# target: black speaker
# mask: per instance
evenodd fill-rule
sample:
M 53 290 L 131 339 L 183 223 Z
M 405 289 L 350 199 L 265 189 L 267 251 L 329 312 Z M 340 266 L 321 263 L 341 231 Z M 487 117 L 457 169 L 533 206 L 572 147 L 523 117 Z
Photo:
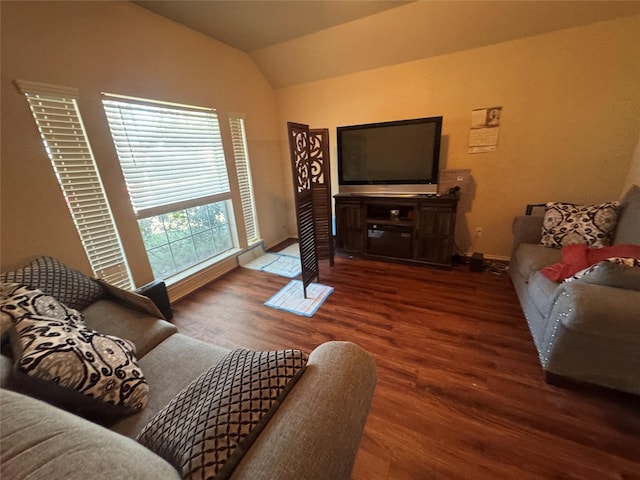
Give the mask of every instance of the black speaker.
M 471 257 L 470 260 L 470 271 L 477 272 L 481 272 L 483 271 L 484 261 L 483 254 L 478 252 L 474 252 Z
M 166 320 L 170 320 L 173 316 L 166 287 L 165 282 L 161 280 L 155 280 L 137 289 L 136 293 L 150 298 L 164 316 Z

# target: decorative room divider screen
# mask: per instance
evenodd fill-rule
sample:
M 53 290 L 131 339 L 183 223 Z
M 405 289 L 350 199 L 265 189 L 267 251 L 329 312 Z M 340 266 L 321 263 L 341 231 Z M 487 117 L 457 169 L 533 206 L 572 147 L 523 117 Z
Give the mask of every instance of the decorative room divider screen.
M 304 297 L 307 298 L 307 287 L 315 277 L 319 280 L 319 272 L 315 238 L 315 227 L 313 219 L 313 203 L 311 181 L 311 169 L 309 159 L 309 127 L 306 125 L 289 122 L 287 123 L 295 202 L 298 236 L 300 248 Z
M 329 259 L 331 267 L 334 263 L 334 244 L 332 236 L 332 223 L 330 163 L 329 148 L 329 134 L 328 129 L 309 129 L 309 157 L 311 180 L 313 215 L 315 230 L 317 255 L 319 260 Z

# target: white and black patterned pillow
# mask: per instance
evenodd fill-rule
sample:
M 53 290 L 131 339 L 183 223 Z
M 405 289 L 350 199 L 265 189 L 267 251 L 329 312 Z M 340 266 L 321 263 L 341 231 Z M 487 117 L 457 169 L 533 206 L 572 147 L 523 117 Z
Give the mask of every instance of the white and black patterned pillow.
M 77 309 L 83 309 L 101 297 L 104 293 L 100 284 L 82 273 L 71 269 L 52 257 L 43 256 L 37 258 L 27 265 L 14 271 L 2 273 L 0 277 L 0 282 L 9 283 L 18 283 L 42 290 L 45 293 L 54 297 L 69 307 Z
M 0 283 L 0 314 L 4 318 L 9 319 L 12 323 L 16 323 L 21 317 L 27 314 L 38 315 L 74 323 L 84 322 L 83 316 L 80 311 L 68 307 L 52 296 L 46 294 L 38 289 L 15 283 Z
M 217 480 L 229 477 L 244 454 L 302 373 L 308 359 L 307 355 L 297 350 L 288 350 L 268 352 L 257 352 L 246 350 L 235 350 L 189 385 L 148 423 L 138 437 L 138 441 L 168 461 L 182 473 L 183 478 L 204 478 Z
M 546 204 L 542 230 L 541 246 L 561 248 L 560 247 L 571 244 L 585 244 L 591 247 L 598 248 L 609 245 L 616 226 L 619 209 L 619 201 L 604 203 L 600 205 L 584 206 L 558 202 L 551 202 Z
M 64 408 L 96 420 L 107 420 L 127 414 L 135 413 L 146 406 L 148 399 L 148 385 L 135 357 L 135 347 L 132 342 L 97 332 L 84 325 L 82 314 L 38 290 L 15 284 L 1 284 L 0 289 L 2 296 L 0 312 L 15 325 L 12 341 L 16 362 L 14 370 L 14 379 L 18 388 Z

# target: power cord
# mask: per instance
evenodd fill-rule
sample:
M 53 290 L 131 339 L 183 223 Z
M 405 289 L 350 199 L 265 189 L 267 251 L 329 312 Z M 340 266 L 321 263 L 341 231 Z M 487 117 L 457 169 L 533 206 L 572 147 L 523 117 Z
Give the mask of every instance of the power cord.
M 483 265 L 484 270 L 493 274 L 500 275 L 507 272 L 509 268 L 507 264 L 496 262 L 489 261 L 485 261 Z
M 500 275 L 507 272 L 509 268 L 508 264 L 498 262 L 488 261 L 486 259 L 483 263 L 483 271 L 486 271 L 496 275 Z M 455 262 L 460 264 L 467 265 L 470 263 L 470 257 L 462 252 L 462 251 L 455 242 L 453 242 L 454 250 L 453 257 Z
M 453 244 L 454 248 L 453 259 L 455 263 L 464 264 L 469 264 L 470 260 L 468 256 L 464 253 L 462 251 L 454 241 Z

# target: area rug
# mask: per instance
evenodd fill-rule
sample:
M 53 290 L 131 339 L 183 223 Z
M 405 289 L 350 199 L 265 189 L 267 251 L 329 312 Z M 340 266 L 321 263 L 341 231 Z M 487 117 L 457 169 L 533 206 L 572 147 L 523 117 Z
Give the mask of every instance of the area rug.
M 239 256 L 239 262 L 242 267 L 251 269 L 256 270 L 263 270 L 264 268 L 278 259 L 278 255 L 270 253 L 264 253 L 259 256 L 254 258 L 242 259 Z
M 291 245 L 276 253 L 283 255 L 286 255 L 300 258 L 300 248 L 298 243 L 295 243 Z
M 264 271 L 289 278 L 295 278 L 301 274 L 301 262 L 299 256 L 299 245 L 296 243 L 277 253 L 265 252 L 263 244 L 239 256 L 238 261 L 242 267 L 260 271 Z
M 301 274 L 301 262 L 300 258 L 286 255 L 276 254 L 276 259 L 270 263 L 261 268 L 261 270 L 271 273 L 290 278 L 294 278 Z
M 303 289 L 302 281 L 298 280 L 292 280 L 277 293 L 266 302 L 265 305 L 273 308 L 287 311 L 299 315 L 310 317 L 317 311 L 327 298 L 334 290 L 334 288 L 320 284 L 314 283 L 309 284 L 307 288 L 307 297 L 305 300 Z

